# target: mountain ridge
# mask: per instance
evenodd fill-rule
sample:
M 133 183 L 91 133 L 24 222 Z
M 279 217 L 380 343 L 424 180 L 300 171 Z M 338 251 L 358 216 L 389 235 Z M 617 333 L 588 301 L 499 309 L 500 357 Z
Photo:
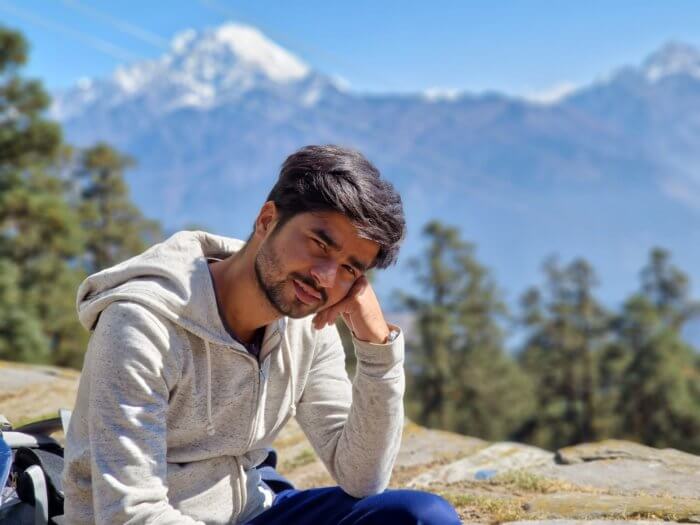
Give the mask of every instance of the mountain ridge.
M 80 111 L 63 112 L 62 122 L 69 140 L 83 146 L 104 139 L 139 160 L 139 167 L 127 175 L 136 201 L 146 214 L 161 220 L 171 230 L 193 222 L 243 239 L 285 156 L 308 143 L 337 143 L 360 149 L 403 194 L 410 228 L 402 260 L 420 252 L 422 224 L 434 218 L 460 226 L 465 237 L 477 244 L 484 261 L 493 268 L 498 282 L 512 295 L 539 281 L 541 260 L 555 252 L 565 259 L 585 255 L 600 272 L 606 302 L 618 302 L 637 287 L 636 277 L 652 245 L 663 245 L 677 255 L 680 267 L 694 269 L 690 276 L 700 280 L 700 240 L 697 226 L 700 207 L 700 181 L 694 168 L 700 161 L 700 78 L 695 76 L 695 56 L 687 45 L 675 44 L 662 48 L 640 65 L 620 68 L 602 79 L 574 89 L 550 104 L 495 93 L 477 94 L 462 92 L 440 96 L 357 93 L 310 69 L 282 83 L 273 80 L 211 87 L 221 97 L 211 104 L 182 104 L 183 96 L 192 94 L 158 74 L 154 78 L 169 87 L 121 99 L 95 95 Z M 386 298 L 391 288 L 410 286 L 399 268 L 383 273 L 378 283 Z M 81 106 L 80 91 L 59 96 L 56 107 Z M 197 47 L 208 39 L 206 31 L 189 37 L 187 45 Z M 228 77 L 208 72 L 218 80 Z M 195 72 L 207 69 L 195 63 Z

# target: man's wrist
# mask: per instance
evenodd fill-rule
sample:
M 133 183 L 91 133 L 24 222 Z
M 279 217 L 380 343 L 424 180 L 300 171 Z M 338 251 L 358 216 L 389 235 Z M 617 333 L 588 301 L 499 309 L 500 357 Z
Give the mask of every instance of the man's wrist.
M 374 344 L 391 344 L 397 339 L 401 332 L 400 328 L 394 325 L 387 324 L 387 332 L 385 332 L 386 335 L 375 337 L 363 338 L 352 332 L 353 337 L 358 340 L 364 342 Z

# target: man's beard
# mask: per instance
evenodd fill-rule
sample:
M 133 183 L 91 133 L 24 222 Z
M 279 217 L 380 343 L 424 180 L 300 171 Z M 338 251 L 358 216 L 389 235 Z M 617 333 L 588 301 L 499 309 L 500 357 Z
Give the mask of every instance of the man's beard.
M 274 234 L 264 241 L 259 250 L 254 263 L 255 273 L 258 285 L 272 307 L 282 315 L 294 318 L 302 318 L 321 309 L 328 299 L 325 290 L 319 290 L 312 279 L 295 272 L 291 273 L 287 278 L 278 279 L 282 273 L 280 259 L 271 244 Z M 285 299 L 285 288 L 292 287 L 292 278 L 300 281 L 311 287 L 321 295 L 321 299 L 317 305 L 307 305 L 300 303 L 294 295 L 291 300 Z

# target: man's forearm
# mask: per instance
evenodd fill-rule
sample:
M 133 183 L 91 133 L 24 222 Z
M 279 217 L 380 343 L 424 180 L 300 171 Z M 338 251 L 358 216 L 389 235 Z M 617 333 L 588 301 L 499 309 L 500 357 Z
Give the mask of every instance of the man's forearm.
M 297 418 L 312 444 L 333 477 L 344 490 L 355 497 L 362 497 L 380 492 L 387 486 L 400 444 L 403 425 L 403 397 L 405 385 L 403 367 L 404 337 L 400 334 L 392 343 L 378 345 L 353 339 L 358 362 L 356 374 L 352 386 L 348 382 L 344 366 L 344 353 L 339 339 L 321 352 L 320 365 L 309 373 L 309 381 L 297 413 Z M 335 326 L 324 329 L 324 335 L 337 336 Z

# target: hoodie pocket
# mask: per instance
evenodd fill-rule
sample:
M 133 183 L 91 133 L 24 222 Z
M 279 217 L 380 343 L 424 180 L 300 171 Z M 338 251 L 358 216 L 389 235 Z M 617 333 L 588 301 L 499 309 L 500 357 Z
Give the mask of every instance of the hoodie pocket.
M 232 457 L 228 456 L 222 456 L 205 460 L 187 463 L 167 463 L 168 499 L 171 505 L 185 514 L 193 518 L 207 523 L 220 524 L 229 523 L 235 518 L 234 514 L 238 506 L 236 495 L 238 481 L 238 470 Z

